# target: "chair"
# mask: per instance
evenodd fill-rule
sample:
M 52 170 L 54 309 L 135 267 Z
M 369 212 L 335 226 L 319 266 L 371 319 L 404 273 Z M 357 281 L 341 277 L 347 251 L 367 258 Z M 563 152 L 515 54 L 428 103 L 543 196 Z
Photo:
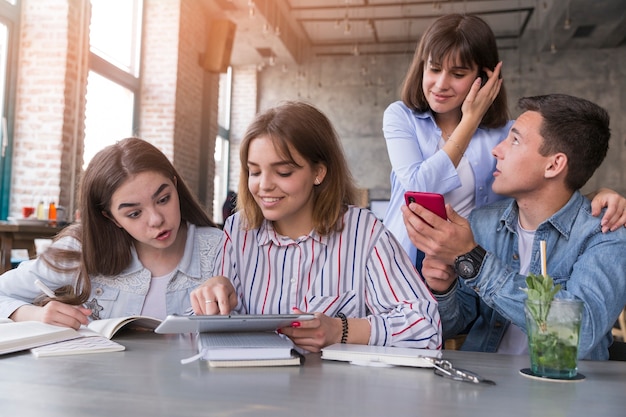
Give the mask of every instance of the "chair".
M 618 361 L 626 361 L 626 343 L 615 340 L 609 348 L 609 360 Z
M 449 338 L 444 341 L 444 349 L 447 350 L 459 350 L 463 344 L 467 336 L 466 334 L 461 334 L 456 336 Z
M 626 306 L 620 314 L 617 321 L 616 325 L 613 327 L 612 332 L 613 337 L 618 339 L 622 341 L 622 342 L 626 342 Z
M 356 206 L 363 208 L 368 208 L 369 206 L 369 190 L 365 188 L 358 188 L 357 191 Z

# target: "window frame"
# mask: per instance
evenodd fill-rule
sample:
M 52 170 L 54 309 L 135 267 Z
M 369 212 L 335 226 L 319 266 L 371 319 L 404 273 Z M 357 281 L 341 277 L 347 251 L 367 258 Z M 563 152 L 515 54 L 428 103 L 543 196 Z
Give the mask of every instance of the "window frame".
M 8 34 L 6 68 L 6 76 L 4 90 L 4 97 L 0 97 L 3 101 L 3 114 L 0 115 L 0 123 L 6 123 L 6 137 L 4 137 L 4 133 L 0 131 L 2 141 L 0 145 L 0 171 L 2 179 L 0 183 L 0 219 L 6 219 L 9 213 L 10 203 L 10 196 L 12 176 L 12 159 L 14 140 L 14 125 L 16 100 L 18 55 L 19 47 L 21 4 L 21 0 L 15 0 L 15 4 L 12 4 L 7 1 L 0 0 L 0 22 L 6 26 Z

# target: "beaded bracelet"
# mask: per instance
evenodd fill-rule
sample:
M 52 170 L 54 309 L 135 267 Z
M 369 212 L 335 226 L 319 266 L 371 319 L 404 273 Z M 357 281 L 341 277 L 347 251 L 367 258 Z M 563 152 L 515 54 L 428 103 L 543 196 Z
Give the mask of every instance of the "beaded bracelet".
M 461 157 L 465 156 L 464 155 L 464 153 L 461 149 L 461 148 L 456 141 L 452 140 L 453 139 L 448 138 L 448 141 L 452 143 L 456 148 L 459 153 L 460 153 Z
M 342 334 L 340 343 L 344 344 L 347 343 L 348 331 L 348 321 L 344 313 L 339 312 L 338 314 L 337 312 L 337 317 L 341 319 L 342 323 Z

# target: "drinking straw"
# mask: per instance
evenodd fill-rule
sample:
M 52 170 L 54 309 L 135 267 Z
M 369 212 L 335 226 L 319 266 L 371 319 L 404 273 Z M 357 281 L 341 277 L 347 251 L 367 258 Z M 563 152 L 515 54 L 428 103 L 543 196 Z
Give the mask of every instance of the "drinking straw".
M 547 271 L 546 250 L 546 242 L 547 241 L 544 240 L 540 241 L 540 245 L 541 265 L 541 273 L 544 277 L 547 276 Z

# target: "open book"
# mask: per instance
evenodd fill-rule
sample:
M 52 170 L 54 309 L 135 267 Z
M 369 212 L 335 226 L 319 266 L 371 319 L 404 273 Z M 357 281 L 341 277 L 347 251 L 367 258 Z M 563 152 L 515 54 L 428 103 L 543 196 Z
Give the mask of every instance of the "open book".
M 10 353 L 28 349 L 38 346 L 77 338 L 82 336 L 75 330 L 70 328 L 57 326 L 35 321 L 14 322 L 12 321 L 8 322 L 4 321 L 0 325 L 0 354 Z
M 95 320 L 78 330 L 34 321 L 16 322 L 7 322 L 3 320 L 0 324 L 0 354 L 20 351 L 30 349 L 35 356 L 54 356 L 117 351 L 124 350 L 124 346 L 110 340 L 120 329 L 127 327 L 137 327 L 152 330 L 162 323 L 160 319 L 144 316 L 129 316 L 123 317 Z

